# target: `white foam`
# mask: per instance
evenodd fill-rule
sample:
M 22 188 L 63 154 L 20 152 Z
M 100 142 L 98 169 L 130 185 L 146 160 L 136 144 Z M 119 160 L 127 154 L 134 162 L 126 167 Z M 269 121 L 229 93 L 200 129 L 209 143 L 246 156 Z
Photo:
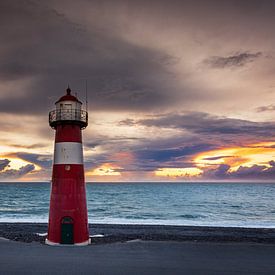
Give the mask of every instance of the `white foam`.
M 143 240 L 139 239 L 133 239 L 135 240 L 130 240 L 126 242 L 128 243 L 132 243 L 141 242 Z
M 0 241 L 11 241 L 9 239 L 2 237 L 0 237 Z
M 28 218 L 14 217 L 4 217 L 0 218 L 0 222 L 3 223 L 48 223 L 48 218 L 37 218 L 36 216 L 34 217 L 29 216 Z
M 161 225 L 184 226 L 198 226 L 221 227 L 230 227 L 253 228 L 275 228 L 274 222 L 256 222 L 258 221 L 253 222 L 227 221 L 196 221 L 179 219 L 171 220 L 160 220 L 148 219 L 140 220 L 119 218 L 105 218 L 99 220 L 95 219 L 89 218 L 89 222 L 95 224 L 109 224 L 132 225 Z
M 47 236 L 47 232 L 45 233 L 37 233 L 35 234 L 42 237 Z
M 89 223 L 96 224 L 109 224 L 132 225 L 162 225 L 185 226 L 198 226 L 221 227 L 231 227 L 254 228 L 275 228 L 275 223 L 271 221 L 257 221 L 253 222 L 249 221 L 199 221 L 186 220 L 180 219 L 169 220 L 139 219 L 140 220 L 121 218 L 105 218 L 97 219 L 89 216 Z M 24 218 L 18 217 L 10 218 L 4 217 L 0 218 L 0 223 L 48 223 L 48 217 L 37 218 L 37 216 L 29 216 L 28 218 Z
M 105 236 L 102 234 L 94 234 L 96 235 L 91 235 L 88 237 L 93 238 L 100 238 Z

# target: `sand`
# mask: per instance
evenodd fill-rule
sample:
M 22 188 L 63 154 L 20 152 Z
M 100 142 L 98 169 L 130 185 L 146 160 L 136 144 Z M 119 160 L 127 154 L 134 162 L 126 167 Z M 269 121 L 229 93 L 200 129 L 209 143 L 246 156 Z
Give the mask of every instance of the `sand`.
M 190 241 L 213 242 L 250 242 L 275 244 L 275 229 L 259 228 L 260 229 L 244 228 L 209 227 L 189 226 L 173 226 L 151 225 L 123 225 L 101 224 L 89 224 L 89 230 L 91 235 L 103 234 L 104 238 L 93 238 L 93 244 L 98 244 L 116 242 L 122 242 L 137 239 L 159 241 Z M 44 236 L 39 236 L 35 233 L 43 233 L 47 232 L 47 224 L 39 223 L 0 223 L 0 237 L 2 237 L 17 241 L 27 242 L 31 242 L 35 241 L 43 243 L 46 237 Z
M 65 246 L 53 247 L 43 244 L 44 236 L 39 236 L 34 233 L 45 233 L 47 224 L 2 224 L 0 226 L 0 274 L 170 274 L 275 274 L 275 229 L 216 228 L 204 227 L 161 226 L 99 225 L 90 225 L 90 230 L 92 235 L 100 234 L 105 236 L 92 239 L 94 244 L 84 247 Z M 7 237 L 14 240 L 5 239 Z

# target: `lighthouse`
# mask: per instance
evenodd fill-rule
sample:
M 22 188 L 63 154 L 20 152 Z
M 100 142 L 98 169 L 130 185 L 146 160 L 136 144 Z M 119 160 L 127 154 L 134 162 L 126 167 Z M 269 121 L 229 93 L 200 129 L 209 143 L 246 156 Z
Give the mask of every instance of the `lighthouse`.
M 46 244 L 53 245 L 65 244 L 78 245 L 87 245 L 90 241 L 89 237 L 87 211 L 85 183 L 83 161 L 82 134 L 82 130 L 86 128 L 88 124 L 88 113 L 81 108 L 82 104 L 76 97 L 72 95 L 69 86 L 66 91 L 66 95 L 62 96 L 55 104 L 56 108 L 49 113 L 49 124 L 55 131 L 55 140 L 53 164 L 49 216 L 48 232 Z

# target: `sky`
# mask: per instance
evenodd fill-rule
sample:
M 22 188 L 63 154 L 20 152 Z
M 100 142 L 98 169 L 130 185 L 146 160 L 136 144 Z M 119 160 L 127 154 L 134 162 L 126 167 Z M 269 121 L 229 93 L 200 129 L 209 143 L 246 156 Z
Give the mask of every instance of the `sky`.
M 87 80 L 88 90 L 89 125 L 83 132 L 83 139 L 86 177 L 88 181 L 273 181 L 275 174 L 275 50 L 275 2 L 264 0 L 253 1 L 215 0 L 179 0 L 124 1 L 62 0 L 37 1 L 21 0 L 0 0 L 0 110 L 1 114 L 0 131 L 0 181 L 50 181 L 55 133 L 48 125 L 48 112 L 54 108 L 54 102 L 64 94 L 68 84 L 76 95 L 85 102 L 85 84 Z

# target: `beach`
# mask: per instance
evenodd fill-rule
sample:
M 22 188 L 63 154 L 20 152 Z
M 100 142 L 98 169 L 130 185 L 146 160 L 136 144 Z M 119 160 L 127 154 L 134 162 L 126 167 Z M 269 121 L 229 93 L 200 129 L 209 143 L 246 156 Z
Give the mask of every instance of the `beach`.
M 155 225 L 125 224 L 89 224 L 89 231 L 92 238 L 92 244 L 99 244 L 130 241 L 139 239 L 145 241 L 181 241 L 220 242 L 251 242 L 258 243 L 275 244 L 275 229 L 271 228 L 250 228 L 228 227 L 185 226 Z M 47 227 L 47 223 L 0 223 L 0 237 L 15 241 L 26 242 L 37 242 L 44 243 L 46 237 Z
M 90 233 L 92 237 L 92 244 L 86 247 L 64 246 L 52 247 L 44 244 L 45 234 L 47 230 L 47 223 L 0 223 L 0 251 L 1 257 L 0 274 L 184 274 L 275 274 L 275 229 L 230 228 L 214 227 L 131 225 L 116 225 L 90 224 Z

